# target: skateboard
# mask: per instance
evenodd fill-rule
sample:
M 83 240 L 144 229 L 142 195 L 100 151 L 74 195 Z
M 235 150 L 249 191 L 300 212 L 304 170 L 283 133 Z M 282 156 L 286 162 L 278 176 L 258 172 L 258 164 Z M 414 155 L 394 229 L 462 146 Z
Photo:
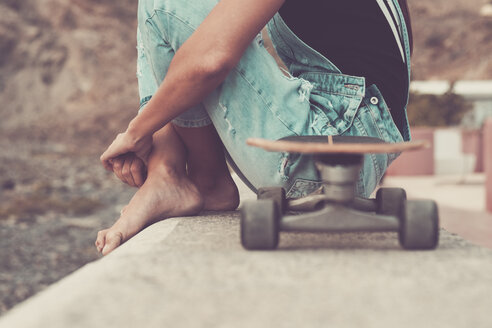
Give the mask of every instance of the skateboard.
M 278 187 L 265 187 L 258 190 L 258 199 L 245 202 L 241 209 L 241 243 L 247 250 L 268 250 L 277 249 L 280 231 L 317 232 L 397 232 L 400 244 L 406 250 L 424 250 L 437 248 L 439 238 L 439 220 L 437 204 L 431 200 L 407 200 L 405 189 L 399 188 L 379 188 L 375 198 L 360 198 L 355 195 L 355 190 L 365 153 L 396 153 L 424 148 L 429 145 L 424 141 L 416 141 L 396 143 L 388 143 L 378 138 L 351 136 L 292 136 L 275 141 L 252 138 L 247 140 L 247 144 L 269 151 L 310 154 L 314 156 L 315 166 L 321 178 L 322 186 L 319 190 L 305 197 L 297 199 L 286 199 L 285 189 Z

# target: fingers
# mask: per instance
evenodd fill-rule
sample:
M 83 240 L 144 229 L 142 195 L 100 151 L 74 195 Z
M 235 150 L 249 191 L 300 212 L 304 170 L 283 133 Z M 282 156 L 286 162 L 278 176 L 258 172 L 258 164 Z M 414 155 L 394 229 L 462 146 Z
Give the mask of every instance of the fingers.
M 132 160 L 133 155 L 122 155 L 113 160 L 113 171 L 114 173 L 122 182 L 127 184 L 131 186 L 135 186 L 135 184 L 132 177 L 131 176 L 130 171 L 130 167 Z
M 123 182 L 133 187 L 138 187 L 142 186 L 145 181 L 145 172 L 146 170 L 144 162 L 138 157 L 134 154 L 126 154 L 117 158 L 113 160 L 113 171 L 116 176 Z
M 127 184 L 134 187 L 138 187 L 137 186 L 134 180 L 131 169 L 132 164 L 134 161 L 136 156 L 134 155 L 132 156 L 125 156 L 125 157 L 122 170 L 122 174 Z
M 112 170 L 112 165 L 111 160 L 117 157 L 130 151 L 131 145 L 127 142 L 123 133 L 120 133 L 106 150 L 101 156 L 100 159 L 104 167 L 108 170 Z
M 122 182 L 127 183 L 125 178 L 124 177 L 122 172 L 124 164 L 125 159 L 124 156 L 121 156 L 113 160 L 113 172 Z
M 152 134 L 137 139 L 126 132 L 118 134 L 115 139 L 107 149 L 101 156 L 100 159 L 104 167 L 108 170 L 113 170 L 113 165 L 112 161 L 120 156 L 131 153 L 135 155 L 145 161 L 146 161 L 148 156 L 151 151 L 152 147 Z
M 138 157 L 136 155 L 132 162 L 130 169 L 131 174 L 136 187 L 141 187 L 145 181 L 145 166 L 144 162 Z
M 101 161 L 103 166 L 106 170 L 111 171 L 113 170 L 113 167 L 111 159 L 103 159 L 102 155 L 101 157 Z
M 105 169 L 111 171 L 113 170 L 113 163 L 110 150 L 114 143 L 114 141 L 108 148 L 101 156 L 100 159 Z

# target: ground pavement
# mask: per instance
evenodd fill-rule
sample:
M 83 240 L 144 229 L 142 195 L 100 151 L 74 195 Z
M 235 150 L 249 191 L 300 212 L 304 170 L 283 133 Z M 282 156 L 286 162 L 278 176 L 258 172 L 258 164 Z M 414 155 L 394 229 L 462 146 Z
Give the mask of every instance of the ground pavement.
M 169 219 L 151 226 L 108 256 L 87 265 L 11 311 L 0 319 L 0 327 L 174 327 L 470 327 L 492 327 L 492 251 L 474 244 L 443 230 L 439 248 L 434 251 L 405 251 L 400 248 L 395 233 L 308 234 L 304 233 L 281 234 L 280 250 L 269 252 L 250 252 L 242 249 L 239 242 L 239 217 L 237 212 L 207 213 L 199 217 Z M 390 179 L 387 183 L 408 184 L 409 196 L 420 190 L 409 180 Z M 243 199 L 252 197 L 251 193 L 242 190 Z M 471 209 L 461 208 L 462 213 L 469 213 Z

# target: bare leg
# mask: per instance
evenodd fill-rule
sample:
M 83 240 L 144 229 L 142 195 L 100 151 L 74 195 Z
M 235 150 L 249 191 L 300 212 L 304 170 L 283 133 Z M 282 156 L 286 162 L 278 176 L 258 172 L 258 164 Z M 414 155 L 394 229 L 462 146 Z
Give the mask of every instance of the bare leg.
M 209 210 L 235 210 L 239 204 L 239 195 L 238 190 L 231 176 L 225 160 L 223 146 L 221 141 L 213 125 L 203 127 L 197 128 L 184 128 L 175 126 L 175 130 L 181 138 L 188 152 L 187 166 L 189 179 L 196 184 L 204 200 L 204 209 Z
M 190 130 L 190 136 L 185 136 L 186 141 L 190 144 L 191 150 L 187 152 L 173 125 L 169 124 L 154 135 L 153 149 L 148 161 L 148 175 L 145 182 L 122 212 L 120 217 L 111 228 L 99 232 L 95 245 L 105 255 L 133 236 L 151 223 L 170 217 L 192 215 L 196 214 L 204 208 L 212 210 L 228 210 L 236 208 L 239 200 L 236 187 L 225 165 L 221 144 L 217 144 L 217 139 L 210 138 L 215 130 L 208 128 L 184 129 L 181 133 Z M 191 160 L 189 165 L 190 179 L 186 171 L 187 155 Z M 195 153 L 196 149 L 200 149 L 201 153 Z M 219 149 L 221 156 L 216 157 Z M 202 193 L 207 194 L 203 198 Z
M 203 200 L 197 188 L 187 177 L 185 168 L 186 162 L 186 152 L 181 141 L 174 131 L 172 125 L 168 124 L 154 135 L 154 146 L 148 161 L 148 175 L 146 181 L 133 197 L 119 218 L 111 228 L 99 232 L 96 243 L 97 248 L 105 255 L 132 237 L 148 225 L 164 218 L 175 216 L 192 215 L 197 213 L 203 208 Z

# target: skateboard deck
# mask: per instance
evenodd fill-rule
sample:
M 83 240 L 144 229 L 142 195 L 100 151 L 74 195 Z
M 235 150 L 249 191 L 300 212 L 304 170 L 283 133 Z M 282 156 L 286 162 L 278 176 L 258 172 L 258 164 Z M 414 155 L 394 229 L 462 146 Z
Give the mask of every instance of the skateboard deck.
M 375 153 L 397 153 L 405 151 L 414 150 L 429 147 L 429 142 L 421 140 L 395 143 L 388 143 L 378 138 L 354 136 L 291 136 L 276 141 L 258 138 L 251 138 L 247 139 L 246 143 L 251 146 L 258 147 L 268 151 L 275 152 L 305 153 L 309 154 L 334 153 L 356 154 Z

